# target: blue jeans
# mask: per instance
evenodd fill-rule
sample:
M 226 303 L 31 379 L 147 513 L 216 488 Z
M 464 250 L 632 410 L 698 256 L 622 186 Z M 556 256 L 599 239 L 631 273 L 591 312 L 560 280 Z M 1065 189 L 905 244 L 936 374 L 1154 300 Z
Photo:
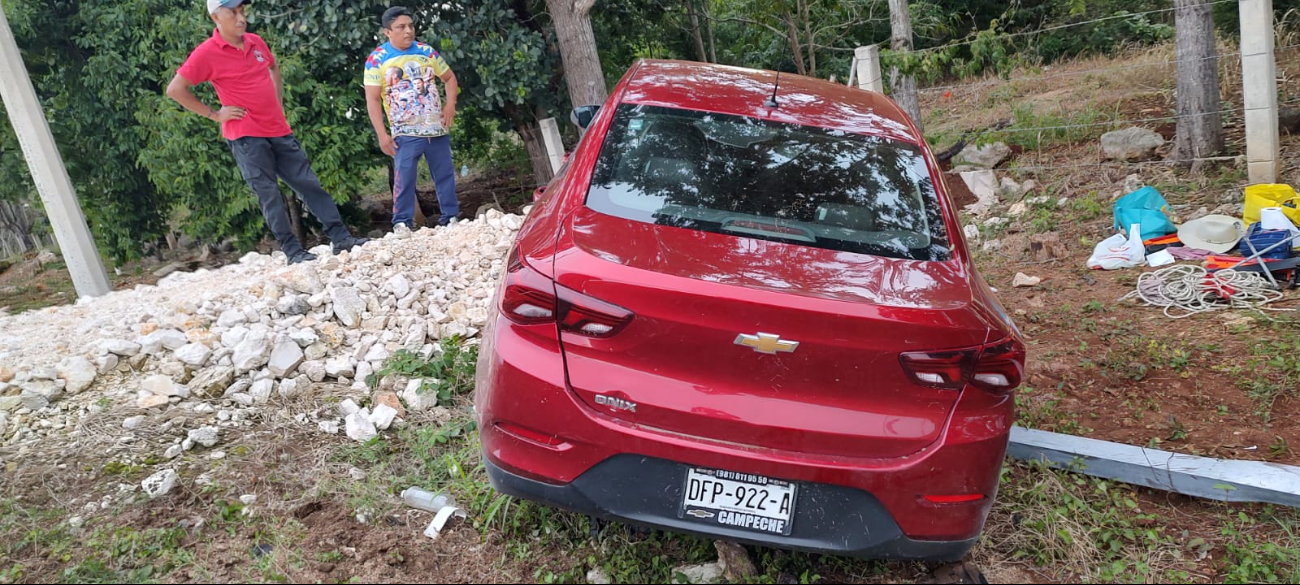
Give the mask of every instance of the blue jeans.
M 342 243 L 352 235 L 343 222 L 335 202 L 322 187 L 296 137 L 289 135 L 275 138 L 245 137 L 228 143 L 244 178 L 257 197 L 267 226 L 279 243 L 281 250 L 290 256 L 303 250 L 303 246 L 294 235 L 277 180 L 282 179 L 292 188 L 320 222 L 326 234 L 333 243 Z
M 414 221 L 419 159 L 425 157 L 433 178 L 440 209 L 440 225 L 459 215 L 459 202 L 456 194 L 455 175 L 449 136 L 430 138 L 400 136 L 395 139 L 397 149 L 395 158 L 393 225 L 404 224 L 414 229 Z

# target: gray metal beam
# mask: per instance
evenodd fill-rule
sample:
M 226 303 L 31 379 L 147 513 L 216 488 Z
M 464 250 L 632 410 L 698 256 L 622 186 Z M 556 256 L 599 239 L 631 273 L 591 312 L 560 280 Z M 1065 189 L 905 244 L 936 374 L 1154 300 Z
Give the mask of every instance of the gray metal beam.
M 1046 461 L 1057 467 L 1099 477 L 1203 498 L 1233 502 L 1262 502 L 1300 508 L 1300 467 L 1265 462 L 1215 459 L 1156 450 L 1075 436 L 1013 427 L 1007 455 L 1025 461 Z
M 111 289 L 105 268 L 76 197 L 74 188 L 69 177 L 4 12 L 0 8 L 0 94 L 26 158 L 35 184 L 39 192 L 55 236 L 79 297 L 92 297 L 107 294 Z

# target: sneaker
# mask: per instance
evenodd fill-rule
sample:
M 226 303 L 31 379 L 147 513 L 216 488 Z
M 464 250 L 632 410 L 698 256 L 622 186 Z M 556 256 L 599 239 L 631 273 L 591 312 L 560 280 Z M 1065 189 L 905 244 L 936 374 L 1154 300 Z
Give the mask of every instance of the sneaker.
M 350 236 L 346 239 L 332 245 L 333 254 L 337 255 L 344 251 L 350 251 L 357 247 L 362 246 L 371 240 L 368 238 L 361 238 Z
M 438 224 L 440 226 L 447 226 L 458 221 L 460 216 L 452 216 L 450 217 L 444 217 L 439 219 Z
M 301 250 L 289 256 L 287 262 L 290 266 L 298 263 L 314 261 L 317 259 L 317 256 L 305 250 Z

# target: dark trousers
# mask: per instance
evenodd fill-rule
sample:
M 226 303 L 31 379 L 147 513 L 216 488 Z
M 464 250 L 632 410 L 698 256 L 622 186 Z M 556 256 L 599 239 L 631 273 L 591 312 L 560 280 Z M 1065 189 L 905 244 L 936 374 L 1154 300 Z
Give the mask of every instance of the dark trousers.
M 321 222 L 326 234 L 333 243 L 343 242 L 352 235 L 343 223 L 335 202 L 322 187 L 297 139 L 292 135 L 274 138 L 246 137 L 228 142 L 244 178 L 257 196 L 266 224 L 284 252 L 290 256 L 304 248 L 293 233 L 277 179 L 283 179 L 297 194 L 314 216 Z
M 426 138 L 400 136 L 395 138 L 397 149 L 395 161 L 393 225 L 404 224 L 413 228 L 417 193 L 418 166 L 421 158 L 426 160 L 434 181 L 441 214 L 439 224 L 445 224 L 447 220 L 457 217 L 459 212 L 459 202 L 456 192 L 455 175 L 449 136 Z

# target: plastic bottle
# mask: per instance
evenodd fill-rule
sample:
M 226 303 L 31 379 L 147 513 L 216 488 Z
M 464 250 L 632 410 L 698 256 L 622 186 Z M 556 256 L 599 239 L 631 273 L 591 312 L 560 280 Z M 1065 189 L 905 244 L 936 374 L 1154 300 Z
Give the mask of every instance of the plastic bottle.
M 414 508 L 436 513 L 444 507 L 450 505 L 455 506 L 454 502 L 449 495 L 442 493 L 433 493 L 418 487 L 412 487 L 405 490 L 401 493 L 401 497 L 406 504 Z

